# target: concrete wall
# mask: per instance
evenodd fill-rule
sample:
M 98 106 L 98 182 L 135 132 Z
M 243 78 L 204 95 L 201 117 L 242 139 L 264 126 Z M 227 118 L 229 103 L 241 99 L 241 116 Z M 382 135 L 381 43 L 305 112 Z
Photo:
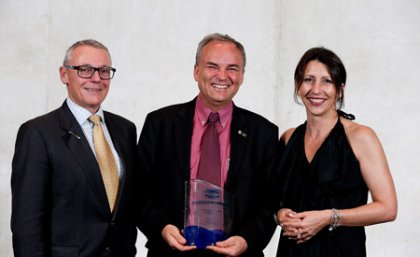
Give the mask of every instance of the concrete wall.
M 306 0 L 229 0 L 198 1 L 192 0 L 131 1 L 77 0 L 70 1 L 28 0 L 0 0 L 0 174 L 2 178 L 0 184 L 0 256 L 12 256 L 10 227 L 10 171 L 16 133 L 19 125 L 26 120 L 45 113 L 59 106 L 66 96 L 66 90 L 59 80 L 58 68 L 69 45 L 80 39 L 94 38 L 108 46 L 113 57 L 113 66 L 117 68 L 111 91 L 104 105 L 106 109 L 123 115 L 135 122 L 141 131 L 145 114 L 164 105 L 191 100 L 198 92 L 192 74 L 195 50 L 199 40 L 208 33 L 219 32 L 230 34 L 244 44 L 248 57 L 245 81 L 235 100 L 238 105 L 251 109 L 278 124 L 281 131 L 304 122 L 304 108 L 293 102 L 293 72 L 299 58 L 310 47 L 322 45 L 335 51 L 342 59 L 348 71 L 345 111 L 355 114 L 359 122 L 374 128 L 383 143 L 396 184 L 399 198 L 399 214 L 397 222 L 367 227 L 367 246 L 369 256 L 395 256 L 420 257 L 420 172 L 420 128 L 418 100 L 420 89 L 418 82 L 420 67 L 420 24 L 419 20 L 420 0 L 374 0 L 370 1 Z M 267 256 L 275 256 L 278 230 L 266 251 Z M 144 256 L 144 237 L 139 237 L 139 256 Z

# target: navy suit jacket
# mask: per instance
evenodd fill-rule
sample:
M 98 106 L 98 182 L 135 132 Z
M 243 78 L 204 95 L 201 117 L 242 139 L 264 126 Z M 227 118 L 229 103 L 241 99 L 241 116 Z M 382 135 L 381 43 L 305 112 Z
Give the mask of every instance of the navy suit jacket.
M 104 112 L 106 124 L 117 152 L 121 158 L 124 171 L 121 181 L 119 198 L 114 213 L 110 211 L 98 164 L 94 154 L 85 137 L 80 126 L 65 102 L 61 107 L 47 114 L 24 123 L 19 130 L 12 165 L 11 185 L 12 189 L 12 210 L 11 227 L 13 235 L 13 247 L 15 256 L 24 257 L 34 257 L 43 256 L 56 257 L 93 256 L 97 257 L 104 256 L 133 257 L 136 253 L 135 244 L 137 235 L 136 226 L 133 220 L 133 198 L 136 194 L 134 190 L 137 150 L 136 143 L 137 139 L 135 125 L 126 119 L 108 112 Z
M 184 183 L 190 179 L 190 158 L 195 100 L 187 103 L 166 107 L 148 114 L 139 139 L 140 169 L 146 176 L 147 182 L 144 186 L 148 190 L 152 200 L 144 211 L 144 226 L 140 228 L 148 239 L 146 246 L 149 250 L 149 256 L 163 257 L 168 256 L 213 256 L 212 252 L 206 251 L 196 251 L 185 253 L 180 253 L 170 249 L 161 237 L 161 232 L 165 225 L 172 224 L 181 229 L 183 228 L 184 204 Z M 278 128 L 266 119 L 256 114 L 241 108 L 234 106 L 233 110 L 230 137 L 231 143 L 230 164 L 225 189 L 235 195 L 235 208 L 232 235 L 240 235 L 248 242 L 248 251 L 242 256 L 263 256 L 263 250 L 269 242 L 276 226 L 273 219 L 273 214 L 267 207 L 265 203 L 267 196 L 267 179 L 273 169 L 278 138 Z

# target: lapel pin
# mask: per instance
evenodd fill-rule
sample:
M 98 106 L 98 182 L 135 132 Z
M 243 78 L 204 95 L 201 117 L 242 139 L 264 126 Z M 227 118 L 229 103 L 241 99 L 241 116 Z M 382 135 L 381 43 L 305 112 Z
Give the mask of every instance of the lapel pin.
M 238 130 L 238 134 L 245 138 L 247 137 L 247 135 L 244 131 L 243 133 L 242 130 Z
M 78 139 L 80 140 L 82 138 L 73 132 L 74 131 L 69 130 L 68 133 L 72 135 Z

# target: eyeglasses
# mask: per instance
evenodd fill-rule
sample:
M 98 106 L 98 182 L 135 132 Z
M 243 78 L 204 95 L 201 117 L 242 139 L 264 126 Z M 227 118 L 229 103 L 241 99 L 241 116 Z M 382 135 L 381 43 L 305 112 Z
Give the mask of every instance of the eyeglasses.
M 114 74 L 116 71 L 116 69 L 111 67 L 103 67 L 97 68 L 89 66 L 84 65 L 82 66 L 78 66 L 64 65 L 65 68 L 77 70 L 77 73 L 80 78 L 88 79 L 92 78 L 96 70 L 98 73 L 101 79 L 105 80 L 109 80 L 113 78 Z

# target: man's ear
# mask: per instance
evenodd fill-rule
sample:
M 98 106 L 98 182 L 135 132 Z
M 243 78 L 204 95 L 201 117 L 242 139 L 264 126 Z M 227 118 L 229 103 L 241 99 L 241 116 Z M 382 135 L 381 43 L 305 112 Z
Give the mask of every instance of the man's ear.
M 61 78 L 62 83 L 67 85 L 68 83 L 68 71 L 65 67 L 61 66 L 60 66 L 59 70 L 60 76 L 60 80 Z
M 194 67 L 193 73 L 195 81 L 198 81 L 198 75 L 199 69 L 197 64 L 195 64 Z

